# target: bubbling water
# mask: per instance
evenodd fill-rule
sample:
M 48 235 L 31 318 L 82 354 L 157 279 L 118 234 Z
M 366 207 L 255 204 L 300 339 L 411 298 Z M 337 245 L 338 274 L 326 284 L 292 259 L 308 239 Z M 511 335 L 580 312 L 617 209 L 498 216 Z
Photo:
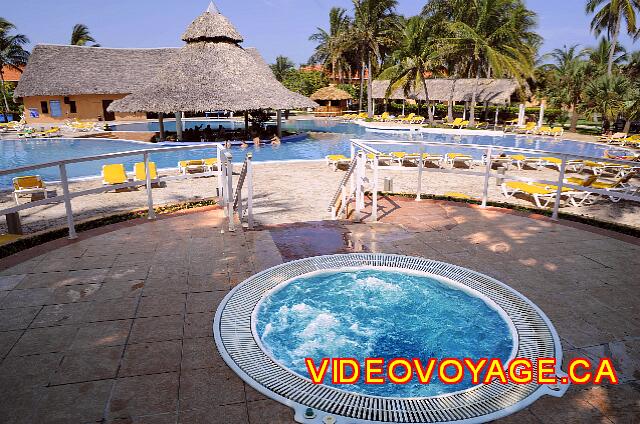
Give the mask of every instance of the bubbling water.
M 507 362 L 515 343 L 508 325 L 499 313 L 482 299 L 445 282 L 419 274 L 363 269 L 355 271 L 317 273 L 294 279 L 270 294 L 262 301 L 257 310 L 256 331 L 266 351 L 283 366 L 304 377 L 309 377 L 304 358 L 312 358 L 317 365 L 324 358 L 355 358 L 362 363 L 366 357 L 391 358 L 470 358 L 475 360 L 482 358 L 497 358 Z M 342 389 L 368 395 L 392 397 L 426 397 L 463 390 L 472 386 L 469 376 L 459 385 L 446 385 L 435 379 L 428 385 L 421 385 L 415 379 L 407 385 L 366 385 L 361 381 L 351 386 L 338 386 Z M 330 372 L 325 380 L 325 384 L 330 384 Z

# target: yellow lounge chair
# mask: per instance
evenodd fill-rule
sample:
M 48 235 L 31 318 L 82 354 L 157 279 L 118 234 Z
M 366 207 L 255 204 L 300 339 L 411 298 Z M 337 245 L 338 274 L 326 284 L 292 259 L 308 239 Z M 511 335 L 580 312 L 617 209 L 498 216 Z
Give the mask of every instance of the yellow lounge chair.
M 395 157 L 389 154 L 379 154 L 378 157 L 378 164 L 381 165 L 385 164 L 387 165 L 391 165 L 395 159 Z M 368 163 L 372 165 L 374 164 L 375 156 L 373 153 L 369 153 L 366 155 L 367 161 Z
M 553 127 L 549 135 L 556 137 L 562 137 L 564 134 L 564 128 L 562 127 Z
M 213 172 L 214 170 L 218 170 L 218 159 L 216 158 L 206 158 L 208 159 L 204 159 L 204 165 L 206 168 L 208 172 Z
M 46 187 L 45 183 L 39 175 L 33 176 L 22 176 L 13 178 L 14 198 L 17 204 L 19 204 L 19 195 L 32 195 L 36 193 L 42 193 L 46 199 L 47 195 Z
M 146 171 L 144 162 L 139 162 L 134 164 L 134 181 L 146 181 Z M 149 162 L 149 167 L 151 180 L 153 181 L 158 179 L 158 176 L 155 162 Z
M 524 182 L 515 181 L 511 182 L 506 182 L 502 184 L 502 190 L 505 197 L 510 198 L 519 193 L 530 195 L 533 198 L 536 205 L 541 208 L 546 208 L 555 198 L 557 194 L 557 190 L 552 190 L 548 188 L 533 184 L 529 184 Z
M 348 165 L 351 163 L 351 159 L 345 156 L 340 154 L 341 155 L 330 155 L 326 156 L 327 165 L 332 167 L 336 172 L 340 166 Z
M 444 158 L 442 155 L 434 155 L 427 153 L 423 153 L 422 158 L 423 164 L 431 163 L 435 165 L 441 169 Z M 408 154 L 404 157 L 404 161 L 412 163 L 419 166 L 420 154 Z
M 543 166 L 552 166 L 556 167 L 559 172 L 562 164 L 562 159 L 554 157 L 541 157 L 540 160 L 543 161 Z M 567 160 L 567 169 L 571 168 L 574 172 L 580 172 L 585 163 L 581 160 Z
M 510 157 L 519 170 L 522 170 L 524 166 L 529 166 L 535 168 L 539 170 L 543 166 L 544 162 L 540 157 L 527 157 L 523 155 L 517 154 Z
M 422 116 L 415 116 L 410 123 L 412 124 L 421 125 L 425 122 L 426 118 Z
M 465 154 L 457 153 L 448 153 L 446 156 L 448 162 L 453 168 L 458 163 L 467 165 L 470 168 L 472 168 L 474 163 L 473 157 Z
M 621 132 L 617 132 L 612 134 L 608 136 L 601 136 L 600 139 L 601 141 L 605 141 L 609 144 L 613 144 L 618 142 L 622 142 L 628 137 L 628 133 Z
M 617 192 L 634 196 L 640 193 L 640 187 L 636 187 L 629 184 L 630 180 L 638 174 L 635 172 L 630 172 L 629 174 L 614 181 L 598 181 L 596 180 L 588 186 L 595 189 L 605 190 L 613 193 Z M 580 206 L 584 204 L 593 204 L 602 194 L 583 191 L 570 196 L 572 203 L 576 206 Z M 570 178 L 565 181 L 572 184 L 577 184 L 582 180 L 578 178 Z M 609 195 L 610 200 L 615 203 L 619 202 L 622 199 L 613 195 Z
M 385 122 L 387 122 L 388 121 L 390 116 L 388 112 L 385 112 L 381 115 L 374 116 L 374 121 Z
M 123 164 L 110 164 L 106 165 L 103 165 L 102 170 L 103 185 L 116 185 L 126 183 L 128 182 L 128 178 Z
M 407 116 L 408 117 L 402 118 L 401 117 L 400 122 L 403 123 L 407 124 L 411 124 L 416 115 L 415 113 L 412 113 Z
M 455 118 L 454 121 L 453 121 L 449 123 L 444 123 L 443 125 L 453 128 L 458 127 L 465 121 L 461 118 Z
M 178 168 L 180 173 L 184 175 L 191 172 L 204 172 L 206 167 L 204 160 L 186 160 L 178 162 Z
M 538 128 L 533 130 L 532 133 L 536 135 L 551 135 L 552 129 L 551 127 L 547 126 L 542 126 Z
M 528 134 L 535 130 L 537 124 L 534 122 L 530 122 L 520 127 L 516 127 L 514 130 L 515 133 L 522 134 Z

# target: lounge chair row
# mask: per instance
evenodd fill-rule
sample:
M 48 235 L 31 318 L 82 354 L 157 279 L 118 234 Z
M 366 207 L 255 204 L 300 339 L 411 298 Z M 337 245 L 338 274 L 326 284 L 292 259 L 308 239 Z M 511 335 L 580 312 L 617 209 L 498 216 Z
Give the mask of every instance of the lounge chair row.
M 598 175 L 592 175 L 585 179 L 573 177 L 564 179 L 564 183 L 578 186 L 578 188 L 562 187 L 561 194 L 569 203 L 577 207 L 581 206 L 594 204 L 599 198 L 606 196 L 613 202 L 618 202 L 622 199 L 617 195 L 621 194 L 632 195 L 636 195 L 640 193 L 640 186 L 635 186 L 630 184 L 630 180 L 637 175 L 634 171 L 622 177 L 612 181 L 604 180 L 600 180 Z M 554 201 L 557 196 L 558 187 L 541 183 L 530 183 L 514 181 L 512 182 L 506 182 L 502 184 L 502 190 L 505 197 L 510 198 L 519 193 L 531 196 L 538 207 L 543 208 L 547 207 Z M 592 188 L 606 191 L 607 195 L 598 194 L 583 190 L 580 188 Z
M 21 176 L 13 178 L 14 198 L 17 204 L 19 204 L 19 197 L 41 193 L 47 199 L 47 193 L 46 184 L 40 175 L 33 175 L 31 176 Z M 108 164 L 103 166 L 101 174 L 103 186 L 118 185 L 130 182 L 124 164 Z M 218 161 L 217 157 L 207 159 L 179 161 L 178 166 L 179 171 L 184 175 L 188 173 L 197 173 L 212 172 L 217 169 Z M 134 164 L 133 171 L 133 181 L 137 181 L 143 184 L 146 182 L 146 168 L 144 162 L 139 162 Z M 153 183 L 157 182 L 158 176 L 156 165 L 154 162 L 149 162 L 150 177 Z
M 640 147 L 640 134 L 632 135 L 622 132 L 617 132 L 619 133 L 614 133 L 610 135 L 600 137 L 600 140 L 608 143 L 609 144 L 620 144 L 622 147 L 627 145 L 635 147 Z
M 514 126 L 508 126 L 505 128 L 505 132 L 512 132 L 517 134 L 538 135 L 543 135 L 557 137 L 562 137 L 564 134 L 564 128 L 562 127 L 539 126 L 534 122 L 530 122 L 522 126 L 512 125 Z
M 459 164 L 463 164 L 470 168 L 476 164 L 472 156 L 460 153 L 450 153 L 443 155 L 424 153 L 422 155 L 422 164 L 431 164 L 441 168 L 446 164 L 453 167 Z M 378 165 L 384 165 L 391 166 L 395 165 L 399 166 L 410 165 L 417 166 L 420 161 L 420 154 L 415 153 L 397 152 L 390 152 L 392 153 L 378 155 Z M 327 165 L 336 170 L 341 166 L 346 166 L 350 164 L 352 160 L 344 155 L 328 155 L 326 158 Z M 376 155 L 370 153 L 366 155 L 367 160 L 367 164 L 372 165 L 375 161 Z

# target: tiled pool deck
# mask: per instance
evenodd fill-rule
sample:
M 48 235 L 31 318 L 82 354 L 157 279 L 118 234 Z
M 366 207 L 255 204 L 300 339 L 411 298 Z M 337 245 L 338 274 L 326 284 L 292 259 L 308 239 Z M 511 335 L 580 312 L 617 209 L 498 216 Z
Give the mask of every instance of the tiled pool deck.
M 216 306 L 231 288 L 253 273 L 288 260 L 319 254 L 370 251 L 421 256 L 465 266 L 502 280 L 533 300 L 551 317 L 562 339 L 566 356 L 612 357 L 623 384 L 616 386 L 573 386 L 563 399 L 544 398 L 502 423 L 637 422 L 640 411 L 640 242 L 636 239 L 614 238 L 609 234 L 508 213 L 427 201 L 419 203 L 392 198 L 380 204 L 390 212 L 382 223 L 314 222 L 266 227 L 250 232 L 222 233 L 223 222 L 219 209 L 180 214 L 153 222 L 134 222 L 84 234 L 77 242 L 55 242 L 18 264 L 15 258 L 1 260 L 0 293 L 0 422 L 5 423 L 292 423 L 292 411 L 250 389 L 226 367 L 217 353 L 211 335 L 211 322 Z

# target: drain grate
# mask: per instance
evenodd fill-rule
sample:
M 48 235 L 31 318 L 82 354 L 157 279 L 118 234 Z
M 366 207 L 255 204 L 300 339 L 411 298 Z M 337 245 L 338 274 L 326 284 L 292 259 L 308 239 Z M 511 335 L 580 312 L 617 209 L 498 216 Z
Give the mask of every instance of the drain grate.
M 461 267 L 422 258 L 382 254 L 349 254 L 308 258 L 283 264 L 259 273 L 236 287 L 223 301 L 217 311 L 214 323 L 214 335 L 218 349 L 225 361 L 243 380 L 262 393 L 296 410 L 296 421 L 308 423 L 321 423 L 328 414 L 336 418 L 336 423 L 480 423 L 506 416 L 527 406 L 543 395 L 563 396 L 568 386 L 541 386 L 534 383 L 525 385 L 492 383 L 473 387 L 467 390 L 428 398 L 385 398 L 358 394 L 323 385 L 316 385 L 281 366 L 262 350 L 254 338 L 252 327 L 252 315 L 256 306 L 264 295 L 281 283 L 311 272 L 352 268 L 388 268 L 421 272 L 448 279 L 464 285 L 489 298 L 505 312 L 512 324 L 517 345 L 516 357 L 530 359 L 534 364 L 538 358 L 556 358 L 559 365 L 562 361 L 562 352 L 559 338 L 550 321 L 539 308 L 514 290 L 492 278 Z M 316 418 L 305 418 L 304 413 L 309 407 L 317 412 Z M 557 376 L 564 376 L 558 365 Z

